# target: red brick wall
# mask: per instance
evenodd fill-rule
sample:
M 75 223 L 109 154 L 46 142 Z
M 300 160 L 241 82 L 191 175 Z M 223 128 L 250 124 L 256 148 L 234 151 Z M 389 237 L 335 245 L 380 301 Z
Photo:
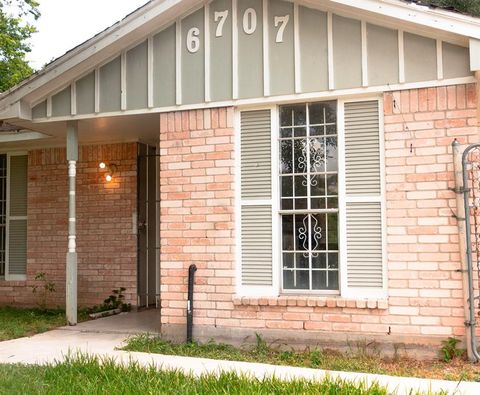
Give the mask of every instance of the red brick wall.
M 388 236 L 389 294 L 390 314 L 394 315 L 399 323 L 398 330 L 414 334 L 451 336 L 464 334 L 464 321 L 462 277 L 456 270 L 461 269 L 460 262 L 457 224 L 453 214 L 456 210 L 453 176 L 452 142 L 455 137 L 462 144 L 477 143 L 480 139 L 477 123 L 475 84 L 396 92 L 385 95 L 385 121 Z
M 132 143 L 80 147 L 79 158 L 77 165 L 77 239 L 78 261 L 78 301 L 80 305 L 91 305 L 101 303 L 111 292 L 112 288 L 127 287 L 126 296 L 131 303 L 136 302 L 136 237 L 133 233 L 132 215 L 136 212 L 136 154 L 136 144 Z M 65 149 L 43 149 L 29 152 L 28 173 L 28 240 L 27 281 L 14 282 L 0 281 L 0 304 L 33 305 L 37 303 L 30 287 L 35 283 L 34 278 L 37 273 L 45 272 L 48 279 L 56 284 L 56 291 L 49 300 L 51 306 L 63 306 L 65 297 L 65 263 L 67 248 L 68 182 Z M 117 164 L 117 170 L 111 183 L 106 183 L 98 165 L 102 161 Z
M 234 162 L 232 109 L 208 110 L 162 114 L 161 119 L 161 179 L 162 307 L 162 323 L 176 325 L 185 323 L 187 269 L 190 262 L 198 265 L 195 299 L 195 326 L 205 325 L 207 335 L 214 328 L 243 328 L 251 332 L 268 329 L 335 332 L 348 334 L 377 335 L 384 339 L 398 339 L 407 336 L 407 341 L 428 343 L 435 334 L 439 338 L 464 334 L 461 275 L 455 271 L 460 268 L 456 222 L 451 209 L 455 210 L 455 195 L 449 188 L 453 187 L 451 143 L 455 137 L 462 143 L 479 142 L 476 115 L 475 85 L 456 86 L 403 91 L 385 94 L 385 141 L 388 235 L 388 268 L 389 300 L 347 300 L 340 298 L 284 296 L 276 298 L 235 298 L 235 265 L 233 252 L 234 204 Z
M 162 324 L 178 324 L 185 323 L 185 313 L 188 265 L 195 263 L 198 268 L 195 289 L 196 324 L 222 324 L 222 317 L 229 318 L 233 309 L 232 296 L 234 292 L 234 207 L 233 108 L 160 114 L 160 150 L 161 216 L 160 220 Z

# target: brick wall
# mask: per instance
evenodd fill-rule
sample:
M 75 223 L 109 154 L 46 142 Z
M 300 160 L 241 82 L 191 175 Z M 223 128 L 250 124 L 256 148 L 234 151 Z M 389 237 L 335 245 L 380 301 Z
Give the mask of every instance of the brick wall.
M 463 144 L 480 142 L 477 124 L 475 85 L 453 86 L 397 92 L 385 95 L 385 122 L 388 237 L 389 296 L 390 312 L 399 322 L 398 330 L 413 334 L 450 336 L 464 334 L 464 321 L 462 275 L 455 271 L 461 268 L 460 263 L 457 224 L 453 214 L 456 210 L 455 194 L 449 189 L 454 187 L 451 143 L 455 137 Z
M 185 324 L 185 313 L 188 266 L 194 262 L 198 267 L 195 289 L 196 324 L 201 325 L 226 324 L 230 318 L 233 307 L 232 298 L 234 291 L 234 205 L 233 108 L 160 114 L 160 149 L 161 217 L 160 221 L 162 324 Z
M 77 239 L 78 261 L 78 301 L 80 305 L 91 305 L 100 303 L 110 294 L 112 289 L 122 286 L 127 288 L 126 295 L 130 302 L 136 302 L 136 238 L 132 230 L 132 216 L 136 209 L 136 144 L 114 144 L 80 147 L 77 168 Z M 0 281 L 0 304 L 35 305 L 36 301 L 32 293 L 31 286 L 35 284 L 34 277 L 38 272 L 45 272 L 48 279 L 54 282 L 57 290 L 48 301 L 51 306 L 63 306 L 65 297 L 65 263 L 67 247 L 68 186 L 67 167 L 64 149 L 43 149 L 29 152 L 28 173 L 28 236 L 27 281 L 12 282 Z M 117 170 L 111 183 L 106 183 L 98 167 L 100 161 L 117 164 Z
M 222 329 L 226 337 L 247 335 L 257 331 L 278 331 L 279 336 L 295 338 L 310 332 L 313 339 L 325 339 L 315 331 L 327 331 L 330 337 L 337 333 L 378 336 L 381 341 L 401 341 L 424 344 L 464 333 L 461 275 L 455 271 L 460 268 L 456 222 L 452 215 L 455 205 L 455 195 L 449 188 L 453 187 L 451 143 L 455 137 L 463 144 L 478 142 L 475 85 L 454 86 L 404 91 L 385 94 L 385 134 L 388 232 L 388 268 L 389 300 L 350 300 L 320 297 L 236 298 L 234 293 L 235 265 L 233 252 L 234 204 L 233 182 L 234 164 L 232 109 L 207 110 L 165 114 L 161 116 L 161 174 L 162 314 L 163 327 L 185 325 L 187 270 L 189 263 L 196 263 L 198 267 L 195 295 L 195 324 L 197 333 L 211 338 L 215 330 Z M 178 329 L 174 329 L 168 333 L 178 334 Z

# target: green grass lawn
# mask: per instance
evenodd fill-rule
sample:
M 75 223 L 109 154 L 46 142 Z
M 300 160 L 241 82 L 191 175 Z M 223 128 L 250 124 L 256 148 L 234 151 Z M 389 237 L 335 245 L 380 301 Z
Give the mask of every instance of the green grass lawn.
M 47 331 L 56 327 L 66 325 L 65 312 L 61 310 L 42 310 L 37 308 L 29 309 L 24 309 L 8 307 L 0 307 L 0 341 L 12 339 L 31 335 Z
M 0 341 L 8 340 L 40 333 L 62 326 L 66 325 L 65 311 L 61 309 L 20 308 L 8 307 L 0 307 Z M 88 311 L 84 309 L 78 311 L 78 321 L 81 322 L 88 319 Z
M 419 361 L 405 358 L 391 359 L 384 359 L 376 352 L 367 348 L 359 348 L 355 351 L 344 353 L 332 350 L 318 349 L 299 351 L 288 351 L 267 345 L 259 336 L 255 347 L 237 348 L 224 344 L 212 343 L 200 344 L 196 343 L 186 344 L 174 344 L 157 337 L 138 335 L 127 340 L 127 344 L 121 350 L 155 353 L 170 355 L 178 355 L 216 359 L 243 361 L 314 368 L 338 371 L 349 371 L 400 376 L 442 379 L 457 381 L 463 380 L 472 381 L 480 381 L 480 365 L 469 363 L 459 358 L 453 360 L 449 362 L 437 361 Z
M 241 377 L 232 373 L 225 373 L 218 376 L 208 375 L 197 378 L 189 376 L 177 371 L 160 372 L 153 368 L 143 368 L 133 362 L 128 367 L 117 365 L 111 360 L 100 361 L 94 357 L 78 356 L 56 365 L 40 366 L 8 365 L 0 365 L 0 394 L 110 394 L 229 394 L 237 394 L 241 395 L 254 394 L 313 394 L 350 395 L 384 395 L 388 394 L 387 390 L 377 385 L 369 387 L 361 383 L 353 384 L 345 381 L 326 379 L 320 382 L 313 382 L 302 380 L 284 382 L 274 378 L 261 379 L 263 380 Z

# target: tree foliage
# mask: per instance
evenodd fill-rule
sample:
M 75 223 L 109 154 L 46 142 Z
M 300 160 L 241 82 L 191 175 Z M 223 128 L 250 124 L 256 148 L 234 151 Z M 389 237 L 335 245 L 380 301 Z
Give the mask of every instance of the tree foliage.
M 28 40 L 37 29 L 28 20 L 36 20 L 40 17 L 39 8 L 39 3 L 35 0 L 0 0 L 0 92 L 5 91 L 27 77 L 32 74 L 33 70 L 30 66 L 25 58 L 26 54 L 31 50 Z
M 419 3 L 430 5 L 437 6 L 457 11 L 475 16 L 480 16 L 480 0 L 420 0 Z

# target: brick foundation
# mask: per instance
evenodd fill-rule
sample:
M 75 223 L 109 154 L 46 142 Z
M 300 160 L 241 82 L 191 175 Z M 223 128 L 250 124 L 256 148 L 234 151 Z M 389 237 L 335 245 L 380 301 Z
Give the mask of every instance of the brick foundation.
M 234 336 L 245 338 L 255 332 L 272 334 L 279 330 L 287 331 L 283 337 L 295 338 L 297 332 L 311 343 L 339 332 L 347 339 L 366 337 L 393 344 L 397 342 L 424 345 L 437 344 L 448 336 L 464 335 L 464 318 L 461 274 L 455 271 L 460 268 L 456 221 L 452 214 L 455 207 L 451 145 L 455 137 L 463 144 L 479 142 L 476 112 L 475 85 L 459 85 L 447 87 L 401 91 L 385 94 L 385 143 L 388 232 L 388 301 L 347 300 L 340 298 L 283 297 L 277 298 L 236 298 L 234 288 L 235 276 L 234 247 L 234 185 L 233 108 L 162 114 L 160 132 L 161 146 L 161 217 L 162 269 L 161 276 L 163 333 L 182 337 L 185 318 L 188 264 L 196 263 L 198 268 L 195 292 L 195 324 L 198 334 L 206 339 L 215 332 L 225 337 Z
M 78 305 L 87 306 L 100 303 L 111 293 L 112 288 L 127 287 L 126 296 L 129 302 L 136 303 L 136 237 L 132 231 L 132 217 L 137 208 L 136 152 L 136 143 L 80 147 L 77 168 L 77 238 L 78 260 Z M 28 235 L 27 281 L 12 282 L 0 280 L 0 304 L 34 305 L 38 302 L 32 292 L 31 286 L 35 284 L 34 277 L 41 272 L 45 272 L 48 279 L 56 284 L 56 291 L 49 300 L 50 306 L 63 306 L 65 298 L 65 263 L 67 247 L 68 182 L 65 149 L 43 149 L 28 152 Z M 111 183 L 106 183 L 97 165 L 100 161 L 117 164 L 117 170 Z

